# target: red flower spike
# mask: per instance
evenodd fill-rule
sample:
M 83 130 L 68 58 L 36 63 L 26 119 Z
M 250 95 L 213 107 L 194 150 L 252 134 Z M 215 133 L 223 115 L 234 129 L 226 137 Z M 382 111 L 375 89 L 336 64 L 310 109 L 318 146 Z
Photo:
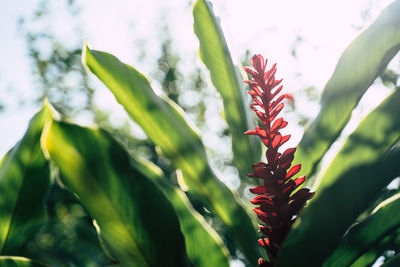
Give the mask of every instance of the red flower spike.
M 277 148 L 281 141 L 282 137 L 282 135 L 278 134 L 276 134 L 273 139 L 271 145 L 272 148 L 275 149 Z
M 269 144 L 269 142 L 267 138 L 261 138 L 261 139 L 265 146 L 268 146 Z
M 279 167 L 280 167 L 286 170 L 290 167 L 291 163 L 294 158 L 294 155 L 292 154 L 288 154 L 290 155 L 285 155 L 285 157 L 281 157 Z
M 262 210 L 257 208 L 253 208 L 253 211 L 257 213 L 258 215 L 267 216 L 267 213 L 263 211 Z
M 293 180 L 295 182 L 296 186 L 297 187 L 302 184 L 305 180 L 306 176 L 302 176 Z
M 267 138 L 267 131 L 263 128 L 257 126 L 256 129 L 257 134 L 261 137 Z
M 263 195 L 260 195 L 256 197 L 250 202 L 253 204 L 258 205 L 256 204 L 266 203 L 271 204 L 273 203 L 271 198 L 269 198 Z
M 276 81 L 275 76 L 277 69 L 275 64 L 267 71 L 267 60 L 260 55 L 254 55 L 251 59 L 251 64 L 253 68 L 245 67 L 245 71 L 252 77 L 244 82 L 250 85 L 251 90 L 248 92 L 253 100 L 250 107 L 256 114 L 262 123 L 263 127 L 258 127 L 254 130 L 249 130 L 244 134 L 251 135 L 257 135 L 266 147 L 266 153 L 267 163 L 259 162 L 252 165 L 253 169 L 253 173 L 247 176 L 262 179 L 262 184 L 250 189 L 251 192 L 258 195 L 250 202 L 258 206 L 253 209 L 262 223 L 259 227 L 261 235 L 259 242 L 265 249 L 269 257 L 268 261 L 259 258 L 259 267 L 270 267 L 274 266 L 274 261 L 283 242 L 298 214 L 313 195 L 307 188 L 298 189 L 296 193 L 291 193 L 305 181 L 305 175 L 295 179 L 291 178 L 301 170 L 301 163 L 291 167 L 296 148 L 291 148 L 287 149 L 281 154 L 279 151 L 282 145 L 290 139 L 290 135 L 282 135 L 280 131 L 289 124 L 282 117 L 276 118 L 284 107 L 283 98 L 293 103 L 293 97 L 288 94 L 279 95 L 282 90 L 283 86 L 276 87 L 281 83 L 282 79 Z
M 262 167 L 255 167 L 254 169 L 253 167 L 254 173 L 247 176 L 251 177 L 255 177 L 260 178 L 265 180 L 269 179 L 273 177 L 271 173 L 266 170 L 266 168 Z
M 263 162 L 260 162 L 252 164 L 253 169 L 254 168 L 257 167 L 267 167 L 267 164 Z
M 283 122 L 283 118 L 278 118 L 273 124 L 270 131 L 272 132 L 270 133 L 274 133 L 278 130 L 282 128 L 282 125 L 284 121 Z
M 263 186 L 257 186 L 255 187 L 250 189 L 250 193 L 251 192 L 255 194 L 265 194 L 266 192 L 266 188 Z
M 301 198 L 306 197 L 308 198 L 314 194 L 313 192 L 309 192 L 309 189 L 307 188 L 302 188 L 299 190 L 294 194 L 290 197 L 290 200 L 295 200 Z M 256 196 L 259 197 L 261 196 Z
M 294 104 L 294 99 L 293 95 L 289 94 L 285 94 L 284 96 L 286 100 L 287 98 L 287 100 L 292 107 Z
M 288 180 L 289 179 L 300 171 L 301 167 L 301 164 L 296 164 L 298 165 L 293 166 L 288 172 L 286 175 L 285 180 Z
M 277 152 L 272 149 L 268 150 L 266 152 L 267 163 L 268 161 L 269 166 L 274 167 L 276 166 L 276 162 L 279 156 Z M 267 146 L 268 148 L 268 145 Z
M 285 143 L 290 139 L 291 135 L 285 135 L 284 137 L 283 135 L 281 142 L 280 141 L 280 146 L 284 144 Z
M 253 76 L 257 75 L 256 74 L 251 68 L 245 67 L 244 66 L 244 70 L 249 74 Z
M 269 105 L 269 109 L 271 110 L 275 108 L 284 98 L 284 95 L 280 95 L 282 96 L 278 97 L 278 99 L 274 101 Z
M 254 130 L 248 130 L 250 131 L 246 131 L 245 134 L 248 135 L 257 135 L 257 132 Z
M 272 93 L 271 99 L 275 97 L 276 95 L 280 93 L 280 92 L 283 88 L 283 86 L 279 86 L 281 87 L 278 87 L 278 90 L 277 88 L 273 94 Z
M 265 247 L 269 247 L 270 243 L 269 244 L 269 239 L 267 238 L 262 238 L 264 239 L 259 239 L 258 241 L 261 246 Z
M 282 189 L 282 195 L 286 196 L 288 197 L 292 192 L 295 188 L 296 184 L 292 181 L 294 180 L 291 180 L 285 184 Z
M 274 177 L 278 182 L 278 183 L 282 184 L 285 180 L 284 179 L 286 174 L 286 170 L 282 168 L 278 167 L 275 172 L 275 177 Z
M 296 150 L 296 148 L 291 148 L 287 149 L 282 153 L 281 158 L 283 158 L 287 156 L 294 155 L 294 154 Z
M 290 204 L 290 209 L 292 214 L 298 214 L 304 206 L 305 202 L 309 199 L 310 196 L 308 195 L 313 193 L 307 193 L 309 194 L 304 194 L 297 198 L 293 201 Z

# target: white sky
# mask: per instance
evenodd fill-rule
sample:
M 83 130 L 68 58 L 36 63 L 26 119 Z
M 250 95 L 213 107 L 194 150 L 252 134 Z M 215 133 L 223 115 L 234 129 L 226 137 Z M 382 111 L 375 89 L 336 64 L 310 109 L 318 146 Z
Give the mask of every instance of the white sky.
M 339 0 L 320 1 L 316 0 L 292 1 L 248 0 L 214 0 L 214 9 L 221 19 L 223 29 L 232 51 L 238 55 L 243 55 L 246 49 L 263 54 L 273 62 L 278 62 L 278 77 L 284 77 L 284 84 L 287 91 L 292 92 L 314 84 L 320 91 L 331 74 L 342 51 L 357 35 L 358 30 L 355 26 L 364 26 L 360 15 L 367 7 L 372 7 L 372 16 L 365 22 L 369 23 L 390 1 L 355 0 L 351 1 Z M 65 14 L 63 1 L 52 1 L 52 7 L 57 13 L 48 23 L 61 36 L 71 36 L 71 24 L 78 25 L 79 30 L 92 48 L 113 53 L 122 60 L 130 63 L 147 73 L 151 72 L 159 54 L 159 42 L 164 22 L 168 23 L 174 50 L 185 56 L 180 63 L 180 69 L 184 70 L 192 65 L 194 60 L 199 61 L 197 57 L 198 42 L 193 32 L 191 8 L 185 0 L 166 1 L 143 0 L 95 0 L 81 1 L 77 3 L 82 6 L 82 12 L 78 20 L 71 22 Z M 16 103 L 21 95 L 26 99 L 35 95 L 31 68 L 23 40 L 17 31 L 17 19 L 24 15 L 29 15 L 36 7 L 39 0 L 20 0 L 12 1 L 0 0 L 0 31 L 1 35 L 0 50 L 0 103 L 7 104 L 8 109 L 0 113 L 0 157 L 22 137 L 29 120 L 37 108 L 28 106 L 22 109 Z M 110 94 L 105 90 L 98 93 L 97 98 L 99 105 L 109 109 L 114 107 L 110 101 Z M 297 59 L 289 54 L 298 35 L 302 35 L 304 42 L 299 42 Z M 146 56 L 142 62 L 136 61 L 142 52 L 138 47 L 139 40 L 145 40 Z M 66 38 L 66 43 L 74 44 L 79 38 Z M 315 113 L 315 109 L 309 109 L 310 113 Z

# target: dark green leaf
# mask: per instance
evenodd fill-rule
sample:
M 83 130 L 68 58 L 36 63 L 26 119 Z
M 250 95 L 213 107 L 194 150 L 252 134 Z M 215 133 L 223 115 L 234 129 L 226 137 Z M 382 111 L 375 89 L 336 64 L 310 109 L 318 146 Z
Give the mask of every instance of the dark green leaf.
M 110 88 L 119 103 L 123 105 L 129 114 L 143 129 L 147 135 L 176 166 L 182 170 L 185 182 L 191 191 L 202 198 L 208 209 L 214 212 L 224 223 L 232 233 L 247 258 L 251 262 L 255 262 L 260 254 L 258 244 L 254 241 L 258 238 L 249 216 L 239 202 L 236 194 L 234 193 L 217 178 L 208 163 L 205 150 L 198 133 L 190 125 L 183 115 L 182 110 L 170 100 L 162 98 L 155 94 L 148 81 L 143 75 L 129 65 L 123 63 L 111 54 L 98 51 L 92 51 L 84 47 L 83 61 L 92 72 Z
M 295 162 L 302 162 L 302 172 L 310 177 L 315 170 L 316 166 L 330 146 L 336 139 L 349 120 L 353 109 L 357 104 L 359 100 L 372 83 L 384 69 L 388 63 L 396 54 L 400 48 L 400 1 L 397 0 L 386 8 L 379 16 L 372 25 L 363 32 L 346 48 L 341 57 L 332 76 L 325 87 L 321 102 L 321 110 L 318 116 L 311 126 L 305 133 L 303 138 L 300 143 L 296 153 Z
M 324 262 L 324 266 L 347 266 L 352 263 L 366 251 L 374 247 L 376 243 L 377 243 L 386 236 L 390 235 L 400 227 L 400 216 L 393 216 L 398 213 L 400 209 L 400 193 L 399 193 L 384 201 L 364 220 L 351 228 L 347 234 L 344 237 L 340 245 L 328 259 Z
M 294 262 L 306 265 L 320 265 L 325 258 L 332 252 L 345 232 L 355 220 L 373 201 L 386 184 L 399 174 L 400 168 L 400 154 L 398 149 L 385 153 L 400 137 L 400 121 L 398 117 L 400 113 L 400 89 L 391 95 L 377 108 L 366 117 L 349 137 L 343 147 L 329 167 L 322 179 L 313 199 L 300 217 L 297 224 L 289 234 L 281 251 L 279 259 L 284 266 L 293 266 Z
M 123 266 L 188 266 L 188 261 L 186 257 L 184 241 L 176 215 L 170 203 L 155 184 L 131 165 L 129 155 L 110 135 L 103 131 L 80 127 L 62 122 L 52 121 L 45 132 L 42 141 L 47 153 L 60 169 L 62 182 L 77 195 L 80 201 L 95 221 L 106 250 Z
M 211 79 L 213 84 L 220 94 L 223 101 L 225 118 L 228 124 L 229 130 L 232 136 L 232 147 L 234 155 L 234 161 L 236 165 L 242 173 L 249 173 L 252 164 L 260 160 L 261 147 L 258 139 L 244 135 L 244 132 L 254 128 L 254 124 L 251 120 L 253 114 L 249 114 L 251 110 L 247 105 L 245 88 L 242 81 L 245 78 L 241 76 L 233 62 L 231 56 L 218 20 L 215 16 L 210 2 L 206 0 L 197 0 L 193 8 L 194 22 L 194 31 L 198 38 L 200 43 L 200 57 L 210 72 Z
M 400 266 L 400 254 L 396 254 L 396 255 L 392 257 L 386 262 L 381 266 L 383 267 L 396 267 Z
M 2 161 L 0 172 L 0 255 L 19 255 L 28 242 L 33 236 L 39 225 L 46 219 L 45 210 L 45 198 L 50 182 L 49 167 L 40 147 L 40 138 L 45 121 L 50 117 L 50 110 L 45 106 L 39 113 L 34 116 L 30 122 L 29 127 L 23 138 L 5 156 Z
M 194 266 L 199 267 L 217 266 L 222 267 L 224 266 L 229 267 L 229 254 L 221 239 L 215 231 L 211 228 L 200 214 L 195 210 L 193 208 L 184 192 L 180 189 L 171 185 L 162 174 L 162 171 L 156 166 L 150 162 L 146 162 L 135 158 L 132 161 L 133 165 L 148 177 L 157 182 L 159 186 L 171 202 L 174 207 L 179 219 L 181 230 L 184 235 L 187 253 Z

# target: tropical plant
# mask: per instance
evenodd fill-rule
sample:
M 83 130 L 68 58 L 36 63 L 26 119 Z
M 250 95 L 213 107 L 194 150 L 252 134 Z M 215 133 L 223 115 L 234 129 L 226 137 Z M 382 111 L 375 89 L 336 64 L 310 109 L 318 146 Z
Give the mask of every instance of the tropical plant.
M 248 92 L 251 96 L 254 102 L 249 105 L 253 109 L 261 121 L 261 125 L 254 130 L 247 131 L 246 134 L 251 135 L 257 135 L 267 148 L 266 153 L 267 163 L 261 162 L 253 164 L 253 173 L 247 176 L 261 179 L 262 184 L 250 189 L 251 192 L 258 195 L 251 202 L 259 206 L 253 209 L 263 224 L 259 226 L 262 238 L 258 241 L 265 249 L 268 255 L 269 261 L 259 259 L 259 266 L 272 266 L 286 236 L 290 230 L 298 215 L 306 203 L 313 195 L 308 188 L 303 188 L 292 194 L 305 180 L 305 175 L 292 180 L 292 177 L 301 170 L 301 164 L 297 164 L 291 167 L 296 148 L 288 148 L 282 154 L 277 150 L 290 139 L 290 135 L 282 135 L 280 130 L 286 127 L 288 123 L 281 117 L 277 117 L 284 107 L 283 98 L 293 98 L 281 93 L 283 86 L 276 87 L 283 81 L 274 78 L 277 71 L 276 63 L 268 70 L 266 69 L 268 60 L 259 55 L 254 55 L 250 61 L 254 69 L 245 66 L 246 71 L 253 79 L 244 81 L 249 84 L 252 90 Z
M 379 17 L 346 48 L 323 92 L 320 112 L 295 150 L 290 148 L 281 153 L 277 150 L 289 138 L 279 132 L 287 123 L 281 118 L 275 118 L 283 107 L 282 102 L 285 95 L 277 96 L 279 88 L 270 91 L 281 82 L 275 80 L 275 66 L 266 72 L 266 63 L 260 55 L 252 58 L 253 69 L 245 68 L 252 78 L 249 82 L 254 103 L 250 105 L 262 122 L 253 130 L 255 122 L 249 112 L 241 71 L 233 62 L 218 21 L 208 0 L 197 0 L 193 7 L 194 31 L 200 41 L 200 57 L 210 73 L 212 83 L 222 98 L 225 117 L 231 137 L 235 163 L 242 175 L 250 172 L 252 164 L 261 160 L 261 146 L 257 139 L 243 134 L 258 135 L 266 147 L 266 163 L 255 163 L 251 176 L 262 178 L 263 185 L 254 180 L 252 192 L 260 195 L 252 201 L 259 206 L 255 210 L 264 225 L 260 226 L 262 237 L 259 245 L 255 216 L 247 212 L 251 205 L 239 199 L 238 195 L 224 184 L 211 166 L 199 133 L 176 103 L 154 91 L 148 78 L 136 69 L 108 53 L 89 49 L 85 43 L 82 55 L 84 67 L 108 87 L 133 120 L 139 124 L 162 156 L 170 160 L 176 169 L 175 180 L 169 178 L 154 164 L 136 156 L 134 151 L 129 151 L 106 130 L 84 127 L 62 120 L 48 101 L 32 119 L 25 136 L 0 160 L 0 266 L 45 266 L 50 263 L 31 249 L 31 243 L 39 229 L 48 221 L 47 197 L 52 184 L 56 183 L 71 191 L 90 217 L 102 248 L 108 259 L 104 264 L 118 264 L 122 266 L 229 266 L 232 250 L 228 250 L 221 231 L 226 231 L 237 246 L 240 258 L 249 266 L 259 265 L 294 266 L 368 266 L 384 255 L 386 266 L 396 266 L 400 261 L 400 243 L 399 188 L 387 187 L 400 175 L 400 91 L 397 83 L 389 83 L 393 92 L 365 117 L 345 140 L 342 147 L 326 167 L 320 168 L 321 160 L 339 137 L 360 100 L 400 49 L 400 0 L 395 1 L 384 10 Z M 308 184 L 315 193 L 299 216 L 300 211 L 312 194 L 300 186 L 305 176 L 293 179 L 294 175 L 300 174 L 300 161 Z M 197 210 L 204 210 L 213 217 L 212 225 Z M 196 211 L 191 204 L 195 201 L 202 204 Z

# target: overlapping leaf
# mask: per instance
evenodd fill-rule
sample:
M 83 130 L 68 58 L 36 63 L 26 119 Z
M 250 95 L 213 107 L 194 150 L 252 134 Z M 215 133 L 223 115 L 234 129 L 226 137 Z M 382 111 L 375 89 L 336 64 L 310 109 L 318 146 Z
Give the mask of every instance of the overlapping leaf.
M 323 260 L 332 252 L 345 232 L 355 220 L 361 212 L 365 210 L 377 196 L 384 186 L 400 173 L 400 155 L 398 147 L 386 153 L 400 137 L 400 121 L 398 117 L 400 110 L 400 91 L 396 91 L 390 96 L 376 109 L 367 116 L 350 136 L 336 157 L 327 170 L 319 186 L 316 190 L 316 195 L 304 212 L 300 216 L 297 226 L 289 234 L 281 251 L 279 259 L 283 266 L 292 266 L 296 264 L 310 265 L 314 266 L 321 265 Z M 303 250 L 302 247 L 308 248 Z
M 354 267 L 359 267 L 370 266 L 375 262 L 378 257 L 382 255 L 385 251 L 392 250 L 400 247 L 400 229 L 397 230 L 397 231 L 390 236 L 387 236 L 374 245 L 371 249 L 367 251 L 354 262 L 351 266 Z
M 259 161 L 261 150 L 260 143 L 257 139 L 246 136 L 243 133 L 248 130 L 255 128 L 253 124 L 245 96 L 245 89 L 242 82 L 243 78 L 238 71 L 232 60 L 231 55 L 218 21 L 213 12 L 212 7 L 210 2 L 206 0 L 197 0 L 193 8 L 194 22 L 194 31 L 198 38 L 200 43 L 200 56 L 203 62 L 209 70 L 211 78 L 213 84 L 220 94 L 223 101 L 225 118 L 228 124 L 229 130 L 232 136 L 232 147 L 234 155 L 234 162 L 242 173 L 251 173 L 251 164 Z
M 46 219 L 45 208 L 45 199 L 50 182 L 49 167 L 40 147 L 40 137 L 45 121 L 50 115 L 50 112 L 45 106 L 39 113 L 34 116 L 30 122 L 29 127 L 23 138 L 19 141 L 15 147 L 10 150 L 2 160 L 0 172 L 0 255 L 21 255 L 24 248 L 35 233 L 42 222 Z
M 398 193 L 380 204 L 370 216 L 350 229 L 343 239 L 340 245 L 328 259 L 324 262 L 324 266 L 348 266 L 354 262 L 359 257 L 378 243 L 387 236 L 390 236 L 400 228 L 400 216 L 396 216 L 400 209 L 400 194 Z
M 123 266 L 189 266 L 185 251 L 184 241 L 175 212 L 169 201 L 154 183 L 131 165 L 129 155 L 110 135 L 103 131 L 80 127 L 62 122 L 52 121 L 44 132 L 42 140 L 42 145 L 48 155 L 60 169 L 61 179 L 66 186 L 77 195 L 80 201 L 95 221 L 103 244 L 106 251 Z
M 349 120 L 353 109 L 357 104 L 359 100 L 372 83 L 384 69 L 390 60 L 396 55 L 400 48 L 400 1 L 398 0 L 387 7 L 379 16 L 374 23 L 358 36 L 346 49 L 343 53 L 338 63 L 332 76 L 325 87 L 321 101 L 321 111 L 311 126 L 305 133 L 303 138 L 300 143 L 295 156 L 295 161 L 302 162 L 302 172 L 310 176 L 315 170 L 316 166 L 324 154 L 336 139 Z
M 218 179 L 208 164 L 205 149 L 197 132 L 190 125 L 183 115 L 181 109 L 170 100 L 162 98 L 155 94 L 148 81 L 144 76 L 132 67 L 121 62 L 115 57 L 107 53 L 98 51 L 92 51 L 85 47 L 83 57 L 84 62 L 87 66 L 113 93 L 119 103 L 123 105 L 129 114 L 143 129 L 151 140 L 159 147 L 165 156 L 172 160 L 176 167 L 182 170 L 185 182 L 191 191 L 202 199 L 209 209 L 219 216 L 238 242 L 243 252 L 249 261 L 254 262 L 259 258 L 259 249 L 253 240 L 257 240 L 257 235 L 250 219 L 244 208 L 240 205 L 236 195 Z
M 218 266 L 222 267 L 224 266 L 229 267 L 229 258 L 227 249 L 218 235 L 207 223 L 204 219 L 198 212 L 194 210 L 185 193 L 180 189 L 167 182 L 166 178 L 162 176 L 161 171 L 158 167 L 151 163 L 136 159 L 132 159 L 133 165 L 144 173 L 147 177 L 151 178 L 158 183 L 159 186 L 171 202 L 175 209 L 179 219 L 181 230 L 184 235 L 187 254 L 193 264 L 198 267 Z

